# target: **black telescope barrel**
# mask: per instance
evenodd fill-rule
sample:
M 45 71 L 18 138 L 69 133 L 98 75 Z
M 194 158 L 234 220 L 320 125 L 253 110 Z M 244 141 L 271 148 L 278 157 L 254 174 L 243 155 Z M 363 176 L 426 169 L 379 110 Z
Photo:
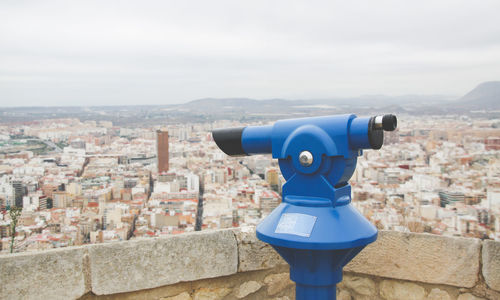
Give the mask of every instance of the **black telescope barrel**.
M 225 153 L 230 156 L 238 156 L 247 155 L 242 147 L 242 143 L 241 139 L 243 131 L 246 127 L 240 127 L 236 128 L 232 128 L 216 129 L 212 131 L 212 135 L 214 140 L 219 148 Z

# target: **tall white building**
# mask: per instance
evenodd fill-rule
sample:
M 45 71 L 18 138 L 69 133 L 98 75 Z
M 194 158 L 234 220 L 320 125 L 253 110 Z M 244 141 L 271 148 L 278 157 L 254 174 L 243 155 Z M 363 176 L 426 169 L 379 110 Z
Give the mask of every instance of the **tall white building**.
M 199 176 L 194 174 L 189 174 L 185 176 L 187 180 L 187 191 L 190 192 L 199 192 Z

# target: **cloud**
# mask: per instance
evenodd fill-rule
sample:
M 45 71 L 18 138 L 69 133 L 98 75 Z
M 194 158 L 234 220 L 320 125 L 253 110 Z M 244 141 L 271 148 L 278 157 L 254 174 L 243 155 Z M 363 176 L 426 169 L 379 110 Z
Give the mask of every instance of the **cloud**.
M 480 82 L 500 79 L 500 21 L 496 15 L 500 8 L 499 1 L 356 1 L 70 1 L 1 1 L 0 6 L 0 106 L 27 105 L 165 104 L 182 102 L 203 97 L 308 98 L 376 94 L 463 94 Z

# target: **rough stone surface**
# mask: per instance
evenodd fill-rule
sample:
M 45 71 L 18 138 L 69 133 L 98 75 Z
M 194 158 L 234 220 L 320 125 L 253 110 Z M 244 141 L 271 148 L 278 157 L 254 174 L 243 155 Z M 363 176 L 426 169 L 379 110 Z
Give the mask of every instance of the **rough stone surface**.
M 408 300 L 420 300 L 425 299 L 426 293 L 424 288 L 416 284 L 407 282 L 399 282 L 391 280 L 383 280 L 380 286 L 380 293 L 383 298 L 389 300 L 399 300 L 403 299 Z
M 286 263 L 274 249 L 268 244 L 264 243 L 257 239 L 255 232 L 255 227 L 246 227 L 234 231 L 238 242 L 239 262 L 239 266 L 238 271 L 241 272 L 272 268 L 278 265 L 286 265 Z
M 343 281 L 344 286 L 354 291 L 358 294 L 367 296 L 371 296 L 375 294 L 375 289 L 376 287 L 374 281 L 368 278 L 353 276 L 345 275 Z
M 72 247 L 74 248 L 57 249 L 34 253 L 9 254 L 0 256 L 0 299 L 75 299 L 80 297 L 89 291 L 89 287 L 86 283 L 84 276 L 86 267 L 84 263 L 86 252 L 85 247 Z
M 482 273 L 488 286 L 496 291 L 500 291 L 500 242 L 487 240 L 483 242 L 482 257 L 482 262 L 483 264 L 482 269 Z
M 194 300 L 217 300 L 222 299 L 232 291 L 228 288 L 203 288 L 197 291 L 196 291 L 194 296 Z
M 469 293 L 464 293 L 466 294 L 462 294 L 458 296 L 457 300 L 484 300 L 484 298 L 477 297 Z
M 205 231 L 197 233 L 192 233 L 162 238 L 135 240 L 124 242 L 94 245 L 89 248 L 92 283 L 92 291 L 98 295 L 141 290 L 167 285 L 183 281 L 191 281 L 206 278 L 219 277 L 237 273 L 237 245 L 233 232 L 229 230 L 221 230 L 219 231 Z
M 282 273 L 278 274 L 273 274 L 268 276 L 264 279 L 264 283 L 268 286 L 267 290 L 268 294 L 272 296 L 282 291 L 288 287 L 294 284 L 294 282 L 289 279 L 289 274 L 287 273 Z
M 352 272 L 405 280 L 472 288 L 478 280 L 479 266 L 479 259 L 481 244 L 479 239 L 445 237 L 427 234 L 406 233 L 391 231 L 381 231 L 377 241 L 369 245 L 346 266 L 343 270 Z
M 172 297 L 161 298 L 160 300 L 192 300 L 191 296 L 186 292 L 184 292 L 180 294 Z
M 352 298 L 351 294 L 347 291 L 343 290 L 338 291 L 337 300 L 351 300 Z
M 270 247 L 257 241 L 253 231 L 241 233 L 231 230 L 221 230 L 189 234 L 156 239 L 136 240 L 120 243 L 103 244 L 10 255 L 0 255 L 0 299 L 77 299 L 85 300 L 144 299 L 178 300 L 245 299 L 294 299 L 294 284 L 290 279 L 283 261 Z M 500 265 L 500 251 L 498 242 L 484 241 L 482 256 L 484 281 L 478 282 L 472 289 L 459 282 L 471 282 L 470 277 L 479 267 L 480 243 L 475 239 L 450 238 L 428 235 L 381 232 L 378 242 L 360 254 L 355 262 L 349 266 L 343 281 L 338 284 L 337 298 L 362 300 L 375 299 L 453 299 L 466 300 L 500 299 L 497 288 Z M 241 272 L 237 273 L 238 251 L 243 256 Z M 443 280 L 446 274 L 450 279 Z M 454 269 L 458 274 L 451 274 Z
M 245 297 L 259 290 L 262 286 L 262 284 L 256 281 L 247 281 L 240 285 L 236 293 L 236 297 L 240 299 Z
M 450 296 L 449 296 L 448 292 L 441 290 L 437 288 L 433 288 L 427 297 L 427 300 L 451 300 Z
M 149 299 L 162 299 L 179 295 L 185 292 L 191 293 L 192 289 L 192 285 L 191 282 L 182 282 L 176 284 L 163 286 L 161 287 L 131 292 L 121 293 L 109 295 L 94 296 L 93 293 L 94 298 L 82 298 L 78 300 L 126 300 Z

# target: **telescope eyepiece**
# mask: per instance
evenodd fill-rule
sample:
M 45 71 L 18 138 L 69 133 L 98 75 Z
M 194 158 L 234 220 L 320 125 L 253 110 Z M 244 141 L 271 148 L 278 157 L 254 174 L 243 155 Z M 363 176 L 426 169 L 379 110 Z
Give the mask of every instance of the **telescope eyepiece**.
M 371 148 L 377 150 L 381 148 L 383 144 L 383 131 L 394 131 L 397 126 L 397 119 L 395 115 L 389 114 L 381 115 L 370 118 L 369 123 L 368 131 L 368 135 L 369 141 Z
M 393 131 L 396 129 L 397 125 L 397 119 L 395 115 L 389 114 L 387 114 L 382 117 L 382 126 L 384 131 Z
M 372 122 L 373 129 L 382 129 L 385 131 L 393 131 L 396 129 L 397 125 L 397 119 L 395 115 L 389 114 L 385 114 L 387 115 L 381 115 L 373 117 L 374 119 L 373 124 Z

